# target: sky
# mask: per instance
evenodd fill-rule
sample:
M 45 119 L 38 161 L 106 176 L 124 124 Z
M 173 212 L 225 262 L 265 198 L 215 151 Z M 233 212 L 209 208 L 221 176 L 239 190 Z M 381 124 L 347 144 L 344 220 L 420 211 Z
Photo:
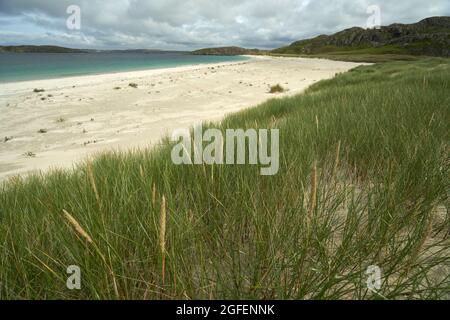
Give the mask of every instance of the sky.
M 330 34 L 352 26 L 366 27 L 371 14 L 366 11 L 370 6 L 377 5 L 380 10 L 380 21 L 383 26 L 393 23 L 412 23 L 431 16 L 450 16 L 450 0 L 444 0 L 288 0 L 0 0 L 0 45 L 56 45 L 77 48 L 104 49 L 135 49 L 139 48 L 177 50 L 191 50 L 200 48 L 235 45 L 250 48 L 270 49 L 286 45 L 294 41 L 324 34 Z M 75 11 L 66 12 L 68 8 L 74 5 L 78 7 L 80 14 Z

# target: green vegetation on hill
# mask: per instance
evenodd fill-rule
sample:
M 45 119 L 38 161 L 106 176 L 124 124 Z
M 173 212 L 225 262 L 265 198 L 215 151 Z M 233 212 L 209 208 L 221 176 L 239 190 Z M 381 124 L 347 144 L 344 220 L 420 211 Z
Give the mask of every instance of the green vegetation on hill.
M 272 100 L 257 107 L 229 116 L 220 124 L 220 128 L 280 128 L 280 170 L 277 176 L 260 176 L 258 166 L 201 165 L 177 166 L 170 161 L 171 145 L 166 139 L 157 149 L 100 155 L 89 165 L 82 165 L 73 171 L 58 170 L 28 178 L 12 178 L 0 190 L 0 298 L 5 299 L 106 299 L 406 299 L 446 299 L 450 283 L 449 193 L 450 60 L 436 58 L 410 62 L 395 62 L 359 67 L 335 78 L 315 84 L 302 95 Z M 373 265 L 380 266 L 382 273 L 381 289 L 376 293 L 367 289 L 367 268 Z M 67 269 L 71 264 L 81 267 L 81 290 L 66 289 Z
M 302 55 L 294 54 L 271 54 L 271 56 L 290 57 L 318 58 L 340 61 L 358 62 L 377 63 L 381 62 L 400 61 L 414 61 L 422 59 L 427 57 L 420 56 L 397 54 L 391 54 L 371 53 L 373 54 L 354 52 L 333 52 L 335 53 L 320 54 L 308 55 L 300 54 Z
M 241 55 L 254 54 L 252 55 L 261 54 L 266 52 L 258 49 L 247 49 L 239 47 L 219 47 L 217 48 L 207 48 L 194 51 L 192 53 L 196 55 L 225 55 L 223 56 L 230 55 Z
M 81 53 L 86 52 L 86 51 L 78 49 L 74 49 L 62 47 L 54 46 L 39 46 L 25 45 L 23 46 L 0 46 L 0 53 L 4 52 L 11 53 Z
M 354 55 L 390 55 L 405 56 L 414 55 L 439 56 L 450 57 L 450 17 L 432 17 L 413 24 L 394 24 L 376 29 L 366 29 L 354 27 L 331 35 L 321 35 L 312 39 L 308 39 L 295 42 L 288 46 L 271 51 L 275 54 L 328 55 L 342 57 Z

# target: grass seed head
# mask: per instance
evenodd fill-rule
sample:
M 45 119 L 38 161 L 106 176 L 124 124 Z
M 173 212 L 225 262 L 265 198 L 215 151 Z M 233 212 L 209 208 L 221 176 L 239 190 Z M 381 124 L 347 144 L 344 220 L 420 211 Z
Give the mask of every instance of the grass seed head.
M 70 214 L 65 210 L 63 210 L 63 212 L 65 216 L 66 219 L 76 232 L 77 233 L 89 243 L 92 243 L 93 241 L 91 237 L 89 235 L 81 226 L 71 214 Z

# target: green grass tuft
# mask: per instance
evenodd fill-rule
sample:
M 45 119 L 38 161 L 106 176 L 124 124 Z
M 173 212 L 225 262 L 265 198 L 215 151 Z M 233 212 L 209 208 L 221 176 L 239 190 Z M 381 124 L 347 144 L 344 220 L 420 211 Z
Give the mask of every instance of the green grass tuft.
M 269 90 L 269 93 L 283 93 L 285 90 L 281 85 L 277 84 L 278 85 L 271 86 Z

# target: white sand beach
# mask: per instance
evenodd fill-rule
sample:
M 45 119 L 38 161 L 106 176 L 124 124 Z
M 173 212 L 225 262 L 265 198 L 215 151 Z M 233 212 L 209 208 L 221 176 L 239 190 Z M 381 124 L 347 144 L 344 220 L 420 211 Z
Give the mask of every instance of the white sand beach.
M 71 167 L 78 161 L 99 151 L 150 146 L 166 134 L 170 134 L 174 129 L 189 127 L 200 121 L 222 119 L 224 115 L 254 106 L 270 98 L 296 94 L 318 81 L 348 70 L 360 64 L 316 59 L 259 57 L 254 57 L 247 61 L 130 72 L 0 84 L 0 180 L 18 174 L 55 167 Z M 269 94 L 269 86 L 279 84 L 289 90 L 282 94 Z M 32 91 L 36 88 L 46 90 L 39 93 Z M 137 84 L 137 88 L 129 87 L 130 82 Z

